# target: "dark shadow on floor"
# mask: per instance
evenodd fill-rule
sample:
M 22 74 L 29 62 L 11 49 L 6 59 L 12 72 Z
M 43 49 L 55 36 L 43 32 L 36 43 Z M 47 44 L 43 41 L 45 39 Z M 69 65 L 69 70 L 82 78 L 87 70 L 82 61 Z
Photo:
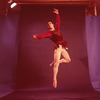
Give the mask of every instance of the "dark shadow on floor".
M 60 90 L 56 89 L 19 89 L 21 90 L 16 90 L 16 91 L 0 99 L 1 100 L 100 100 L 100 92 L 97 92 L 93 90 L 64 90 L 58 89 Z

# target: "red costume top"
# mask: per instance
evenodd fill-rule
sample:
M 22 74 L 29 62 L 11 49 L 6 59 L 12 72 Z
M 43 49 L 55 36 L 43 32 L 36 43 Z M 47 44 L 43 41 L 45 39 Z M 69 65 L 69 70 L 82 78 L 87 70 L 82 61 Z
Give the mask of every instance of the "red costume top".
M 67 47 L 68 49 L 67 43 L 64 41 L 62 36 L 60 32 L 60 18 L 59 14 L 56 14 L 56 21 L 57 19 L 55 30 L 54 31 L 50 31 L 41 35 L 37 35 L 35 36 L 39 39 L 48 38 L 52 40 L 55 44 L 54 48 L 55 46 L 55 48 L 59 47 L 59 44 L 63 46 L 65 49 Z

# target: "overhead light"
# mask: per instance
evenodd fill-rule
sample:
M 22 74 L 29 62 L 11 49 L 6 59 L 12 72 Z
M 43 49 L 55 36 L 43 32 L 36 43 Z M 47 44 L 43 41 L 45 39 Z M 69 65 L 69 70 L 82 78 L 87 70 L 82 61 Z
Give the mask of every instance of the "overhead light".
M 12 8 L 16 6 L 18 4 L 14 2 L 9 6 Z
M 13 8 L 18 4 L 16 2 L 12 0 L 8 0 L 8 4 L 9 3 L 11 8 Z

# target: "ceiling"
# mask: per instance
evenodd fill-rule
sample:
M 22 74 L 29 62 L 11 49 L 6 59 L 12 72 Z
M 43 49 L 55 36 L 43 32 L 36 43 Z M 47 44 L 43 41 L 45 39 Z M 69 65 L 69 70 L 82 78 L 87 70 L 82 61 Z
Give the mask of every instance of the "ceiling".
M 100 0 L 14 0 L 17 4 L 21 5 L 26 4 L 61 4 L 72 5 L 70 4 L 75 5 L 86 5 L 87 6 L 92 5 L 92 9 L 94 7 L 94 3 L 96 3 L 97 11 L 98 9 L 98 13 L 100 16 Z M 6 11 L 7 9 L 7 4 L 8 0 L 0 0 L 0 15 L 5 12 L 8 12 Z
M 18 3 L 23 4 L 87 4 L 95 0 L 14 0 Z

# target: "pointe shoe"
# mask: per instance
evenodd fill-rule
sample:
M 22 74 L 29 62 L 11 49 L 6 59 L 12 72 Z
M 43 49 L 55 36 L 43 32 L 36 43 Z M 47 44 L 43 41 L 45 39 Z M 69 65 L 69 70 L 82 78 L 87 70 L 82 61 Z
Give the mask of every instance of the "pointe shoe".
M 57 80 L 54 80 L 53 83 L 53 87 L 56 88 L 57 88 Z

